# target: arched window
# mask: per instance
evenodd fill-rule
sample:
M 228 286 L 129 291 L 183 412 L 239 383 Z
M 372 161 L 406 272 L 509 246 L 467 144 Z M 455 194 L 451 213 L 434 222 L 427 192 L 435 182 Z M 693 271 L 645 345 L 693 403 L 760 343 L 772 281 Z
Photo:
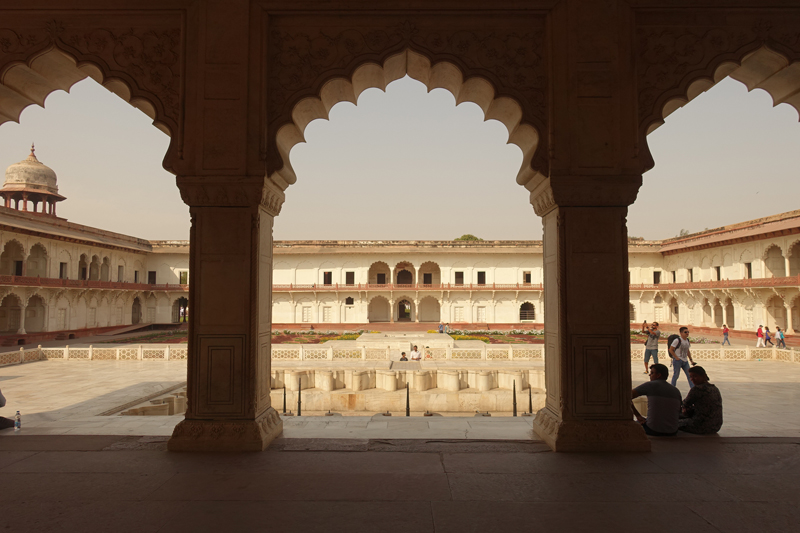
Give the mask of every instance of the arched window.
M 520 307 L 520 321 L 532 321 L 536 319 L 535 312 L 535 306 L 529 302 L 524 302 Z
M 345 305 L 354 305 L 354 298 L 352 297 L 347 297 L 345 300 Z

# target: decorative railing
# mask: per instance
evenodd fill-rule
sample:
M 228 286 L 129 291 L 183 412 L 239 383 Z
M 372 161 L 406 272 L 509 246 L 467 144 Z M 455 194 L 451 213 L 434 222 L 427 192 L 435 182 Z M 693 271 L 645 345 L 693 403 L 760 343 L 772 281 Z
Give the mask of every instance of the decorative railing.
M 89 280 L 76 280 L 53 278 L 25 276 L 0 275 L 0 285 L 13 286 L 48 287 L 85 288 L 110 289 L 135 290 L 155 290 L 188 291 L 189 284 L 153 284 L 120 282 Z
M 400 360 L 400 349 L 380 348 L 343 348 L 313 344 L 283 344 L 272 346 L 272 361 L 279 361 L 287 360 L 298 361 L 325 360 L 329 361 L 344 360 L 350 361 L 365 360 Z M 423 361 L 462 360 L 484 361 L 501 360 L 544 360 L 544 345 L 514 344 L 487 344 L 481 347 L 469 348 L 425 348 L 423 354 Z
M 156 361 L 177 360 L 186 360 L 188 356 L 188 346 L 184 344 L 142 344 L 136 345 L 78 345 L 59 347 L 39 347 L 31 349 L 25 349 L 21 348 L 17 351 L 12 351 L 0 353 L 0 366 L 54 359 L 83 360 L 152 360 Z
M 416 290 L 430 290 L 434 291 L 449 290 L 519 290 L 540 291 L 544 288 L 540 284 L 452 284 L 445 284 L 273 284 L 273 291 L 356 291 L 360 290 L 375 291 Z
M 718 361 L 763 360 L 775 360 L 789 362 L 800 363 L 800 348 L 794 348 L 780 349 L 775 346 L 768 348 L 759 348 L 748 346 L 729 346 L 693 344 L 691 348 L 692 358 L 699 364 L 707 360 Z M 658 355 L 659 361 L 670 366 L 671 358 L 665 346 L 659 348 Z M 631 359 L 638 359 L 642 357 L 644 349 L 642 345 L 631 345 Z
M 678 283 L 644 284 L 630 284 L 630 290 L 670 290 L 693 289 L 712 289 L 735 288 L 766 287 L 800 287 L 800 274 L 798 276 L 728 280 L 709 281 Z

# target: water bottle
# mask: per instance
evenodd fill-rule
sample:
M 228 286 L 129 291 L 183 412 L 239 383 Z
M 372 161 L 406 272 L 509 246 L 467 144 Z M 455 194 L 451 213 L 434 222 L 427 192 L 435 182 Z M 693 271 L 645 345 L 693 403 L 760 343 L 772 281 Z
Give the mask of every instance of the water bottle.
M 19 411 L 17 411 L 15 417 L 14 427 L 15 431 L 19 431 L 21 428 L 21 415 Z

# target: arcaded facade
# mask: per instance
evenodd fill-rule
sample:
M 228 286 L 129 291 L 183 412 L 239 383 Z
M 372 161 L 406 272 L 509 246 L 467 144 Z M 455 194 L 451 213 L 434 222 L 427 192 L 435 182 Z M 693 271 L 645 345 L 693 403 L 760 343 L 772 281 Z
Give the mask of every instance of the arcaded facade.
M 475 102 L 489 119 L 500 121 L 524 156 L 515 180 L 543 223 L 543 267 L 546 403 L 533 422 L 535 433 L 557 451 L 650 450 L 650 442 L 630 416 L 630 285 L 626 211 L 636 200 L 643 174 L 655 165 L 646 137 L 673 112 L 727 76 L 768 92 L 775 102 L 799 107 L 800 0 L 766 3 L 753 0 L 528 0 L 406 0 L 322 2 L 274 0 L 110 0 L 106 1 L 38 0 L 22 6 L 0 6 L 3 34 L 0 50 L 0 122 L 18 120 L 26 105 L 43 105 L 47 94 L 90 76 L 147 114 L 172 140 L 162 163 L 173 175 L 192 216 L 189 299 L 191 306 L 186 419 L 174 429 L 170 450 L 262 450 L 282 431 L 282 421 L 270 401 L 273 250 L 273 224 L 294 183 L 305 178 L 291 166 L 290 152 L 312 120 L 324 118 L 338 102 L 353 102 L 368 88 L 381 88 L 405 75 L 453 93 L 457 102 Z M 738 279 L 699 287 L 677 302 L 678 312 L 707 303 L 712 310 L 738 295 L 729 285 Z M 789 305 L 795 288 L 747 286 L 742 303 L 756 314 L 770 292 Z M 675 272 L 705 268 L 700 264 L 674 264 Z M 753 250 L 752 269 L 769 259 Z

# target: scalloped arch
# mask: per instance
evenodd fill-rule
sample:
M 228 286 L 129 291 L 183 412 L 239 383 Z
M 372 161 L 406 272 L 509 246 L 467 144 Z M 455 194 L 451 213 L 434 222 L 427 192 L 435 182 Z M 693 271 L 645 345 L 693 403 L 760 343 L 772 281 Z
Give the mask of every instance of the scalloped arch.
M 47 96 L 58 89 L 68 93 L 74 84 L 89 77 L 150 117 L 157 128 L 172 138 L 177 126 L 172 119 L 167 118 L 158 99 L 135 87 L 132 78 L 127 79 L 120 73 L 113 75 L 100 62 L 79 61 L 72 55 L 53 44 L 48 50 L 34 54 L 25 62 L 15 62 L 8 65 L 0 74 L 0 124 L 10 121 L 18 123 L 22 111 L 30 105 L 37 105 L 44 107 Z
M 745 53 L 738 59 L 733 59 L 728 55 L 724 55 L 711 62 L 706 71 L 695 71 L 686 76 L 677 89 L 665 93 L 656 101 L 656 109 L 661 109 L 661 117 L 653 116 L 646 118 L 643 126 L 646 136 L 663 124 L 666 117 L 715 85 L 728 76 L 744 84 L 748 90 L 762 89 L 772 97 L 774 107 L 785 102 L 796 110 L 800 119 L 800 62 L 791 62 L 788 57 L 764 45 L 758 48 Z
M 523 110 L 519 103 L 510 97 L 498 96 L 492 83 L 483 77 L 475 76 L 465 79 L 461 70 L 451 62 L 443 61 L 432 64 L 429 58 L 410 49 L 400 53 L 389 57 L 382 64 L 367 62 L 357 67 L 350 78 L 340 77 L 332 78 L 322 85 L 319 96 L 301 99 L 292 110 L 292 121 L 282 126 L 277 132 L 275 141 L 283 164 L 282 168 L 270 174 L 269 178 L 283 190 L 297 181 L 297 177 L 289 159 L 290 150 L 297 144 L 305 141 L 303 133 L 310 122 L 317 119 L 328 119 L 331 108 L 338 103 L 347 101 L 356 104 L 359 95 L 366 89 L 377 88 L 384 90 L 388 84 L 406 75 L 425 84 L 429 91 L 438 88 L 446 89 L 454 95 L 457 105 L 464 102 L 473 102 L 481 108 L 486 120 L 496 120 L 505 125 L 509 133 L 508 143 L 517 145 L 523 152 L 523 162 L 516 178 L 517 183 L 524 186 L 540 173 L 533 168 L 533 159 L 539 144 L 539 133 L 533 125 L 522 122 Z
M 761 259 L 764 260 L 768 257 L 769 252 L 774 248 L 778 249 L 782 257 L 785 257 L 784 251 L 783 249 L 779 244 L 775 243 L 770 243 L 764 250 L 761 256 Z

